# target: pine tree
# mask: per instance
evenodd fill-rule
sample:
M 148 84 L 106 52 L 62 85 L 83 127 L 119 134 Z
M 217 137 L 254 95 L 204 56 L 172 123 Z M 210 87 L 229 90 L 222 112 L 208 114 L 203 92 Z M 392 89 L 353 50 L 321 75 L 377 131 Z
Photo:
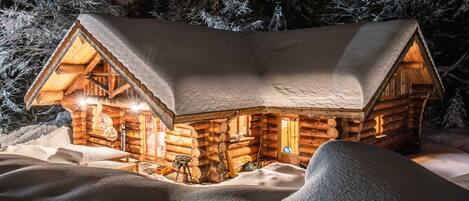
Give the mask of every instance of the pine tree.
M 55 121 L 57 114 L 64 110 L 58 107 L 35 108 L 29 111 L 26 110 L 23 101 L 23 97 L 34 79 L 76 18 L 82 12 L 97 12 L 118 15 L 122 13 L 122 9 L 114 4 L 112 0 L 57 0 L 53 1 L 47 0 L 9 0 L 9 4 L 4 4 L 4 8 L 0 8 L 0 119 L 0 132 L 5 132 L 28 124 Z
M 457 90 L 451 99 L 450 104 L 446 111 L 447 111 L 445 115 L 443 120 L 443 124 L 445 128 L 461 128 L 465 127 L 465 120 L 467 116 L 467 115 L 464 102 L 459 90 Z

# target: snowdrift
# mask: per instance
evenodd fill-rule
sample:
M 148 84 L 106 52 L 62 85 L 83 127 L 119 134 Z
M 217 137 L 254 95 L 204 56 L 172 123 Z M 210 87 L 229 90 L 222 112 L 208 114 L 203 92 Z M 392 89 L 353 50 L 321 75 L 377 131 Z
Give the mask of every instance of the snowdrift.
M 398 200 L 415 201 L 419 201 L 423 200 L 430 201 L 445 200 L 460 201 L 469 199 L 469 191 L 458 186 L 439 176 L 406 158 L 389 150 L 378 148 L 372 145 L 362 144 L 352 142 L 340 141 L 332 141 L 321 146 L 317 151 L 311 160 L 307 169 L 305 177 L 306 184 L 297 192 L 287 198 L 286 201 L 317 201 L 332 200 L 336 201 L 365 200 L 398 201 Z
M 52 164 L 28 157 L 15 155 L 0 155 L 0 200 L 169 200 L 173 201 L 186 200 L 216 200 L 231 201 L 262 200 L 280 200 L 284 199 L 288 201 L 317 200 L 325 201 L 332 200 L 336 201 L 347 200 L 429 200 L 467 200 L 469 195 L 468 191 L 436 175 L 422 167 L 395 153 L 368 145 L 349 142 L 334 141 L 325 144 L 319 149 L 313 158 L 306 172 L 305 185 L 296 192 L 290 188 L 267 187 L 238 185 L 201 187 L 183 185 L 150 179 L 140 175 L 121 171 L 68 165 Z

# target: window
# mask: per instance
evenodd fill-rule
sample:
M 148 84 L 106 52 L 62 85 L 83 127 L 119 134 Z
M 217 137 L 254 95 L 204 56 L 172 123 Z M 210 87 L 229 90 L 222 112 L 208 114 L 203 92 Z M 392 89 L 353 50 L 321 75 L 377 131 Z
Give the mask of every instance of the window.
M 165 127 L 159 119 L 151 115 L 145 115 L 145 131 L 146 137 L 145 135 L 146 142 L 145 140 L 146 146 L 146 155 L 153 159 L 160 158 L 164 157 L 165 151 Z
M 375 128 L 376 132 L 376 137 L 381 138 L 381 137 L 385 137 L 385 135 L 383 135 L 384 131 L 383 125 L 384 125 L 383 115 L 381 115 L 376 117 L 375 118 L 376 124 Z
M 235 140 L 241 138 L 239 137 L 249 136 L 250 134 L 250 121 L 251 119 L 249 115 L 242 115 L 244 116 L 239 116 L 235 118 L 234 118 L 229 122 L 230 130 L 229 132 L 230 136 L 230 140 Z
M 284 117 L 282 118 L 281 143 L 281 150 L 283 153 L 294 154 L 298 154 L 299 131 L 299 119 L 297 118 Z

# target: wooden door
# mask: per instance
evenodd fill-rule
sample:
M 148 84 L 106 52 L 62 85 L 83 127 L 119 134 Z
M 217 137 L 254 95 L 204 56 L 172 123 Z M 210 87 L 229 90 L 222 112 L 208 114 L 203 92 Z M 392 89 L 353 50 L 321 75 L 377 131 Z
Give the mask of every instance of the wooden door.
M 299 144 L 299 118 L 293 117 L 282 117 L 281 123 L 280 140 L 281 138 L 280 145 L 280 151 L 279 149 L 280 156 L 279 160 L 282 162 L 292 164 L 298 164 Z

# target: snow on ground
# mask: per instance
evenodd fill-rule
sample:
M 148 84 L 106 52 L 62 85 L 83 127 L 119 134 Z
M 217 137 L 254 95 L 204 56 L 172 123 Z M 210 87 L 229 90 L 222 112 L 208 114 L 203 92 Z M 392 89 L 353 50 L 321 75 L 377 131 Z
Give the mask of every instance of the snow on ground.
M 420 153 L 409 155 L 412 160 L 433 172 L 469 190 L 469 129 L 425 129 L 423 132 L 423 143 Z
M 272 163 L 263 168 L 259 169 L 249 172 L 243 172 L 239 173 L 239 176 L 225 182 L 216 185 L 250 185 L 270 187 L 294 188 L 298 189 L 304 185 L 304 181 L 305 169 L 293 165 L 281 163 Z

